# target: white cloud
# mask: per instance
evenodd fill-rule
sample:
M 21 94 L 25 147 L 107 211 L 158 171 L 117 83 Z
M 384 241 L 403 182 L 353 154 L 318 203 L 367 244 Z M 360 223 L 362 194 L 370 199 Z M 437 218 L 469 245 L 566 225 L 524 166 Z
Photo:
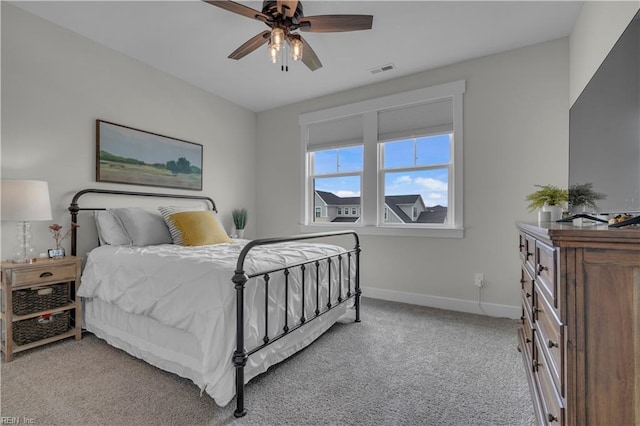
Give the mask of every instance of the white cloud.
M 433 191 L 447 191 L 448 186 L 447 183 L 442 181 L 430 178 L 417 177 L 414 182 L 419 185 L 422 186 L 428 190 Z
M 427 197 L 429 198 L 427 199 L 439 199 L 443 198 L 443 194 L 439 193 L 429 193 Z
M 403 175 L 403 176 L 398 177 L 392 182 L 395 184 L 411 184 L 413 181 L 411 177 L 407 175 Z
M 341 190 L 333 193 L 336 193 L 334 194 L 340 197 L 356 197 L 360 196 L 359 192 L 352 191 L 346 190 Z

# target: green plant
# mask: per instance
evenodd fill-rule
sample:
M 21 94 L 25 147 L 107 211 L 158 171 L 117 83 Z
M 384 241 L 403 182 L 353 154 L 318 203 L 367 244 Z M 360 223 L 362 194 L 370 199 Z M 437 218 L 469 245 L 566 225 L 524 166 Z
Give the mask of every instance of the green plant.
M 528 195 L 525 200 L 529 202 L 529 211 L 533 211 L 538 208 L 541 208 L 545 205 L 553 206 L 554 205 L 560 205 L 568 200 L 568 190 L 560 188 L 554 185 L 533 185 L 540 189 Z
M 247 219 L 247 211 L 244 207 L 240 209 L 235 209 L 232 211 L 232 215 L 233 221 L 235 228 L 239 230 L 245 228 Z
M 570 186 L 568 192 L 568 202 L 573 207 L 580 206 L 584 206 L 597 210 L 596 200 L 601 200 L 606 198 L 605 194 L 594 191 L 592 183 L 585 183 L 583 184 L 575 184 Z

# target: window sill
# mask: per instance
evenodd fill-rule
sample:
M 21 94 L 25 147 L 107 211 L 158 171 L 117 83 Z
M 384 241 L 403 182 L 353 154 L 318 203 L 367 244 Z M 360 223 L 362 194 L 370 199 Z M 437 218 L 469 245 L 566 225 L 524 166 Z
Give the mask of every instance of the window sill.
M 421 237 L 444 238 L 464 238 L 464 229 L 460 228 L 438 228 L 416 227 L 387 227 L 365 226 L 351 223 L 347 223 L 342 225 L 328 224 L 300 225 L 299 228 L 301 233 L 327 232 L 345 230 L 354 230 L 360 235 Z

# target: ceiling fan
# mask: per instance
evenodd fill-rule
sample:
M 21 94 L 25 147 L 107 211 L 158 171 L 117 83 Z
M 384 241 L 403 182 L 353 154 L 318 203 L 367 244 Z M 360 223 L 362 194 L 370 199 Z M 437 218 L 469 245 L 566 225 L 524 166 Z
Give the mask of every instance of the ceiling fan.
M 341 32 L 372 29 L 373 15 L 330 15 L 304 16 L 302 3 L 297 0 L 264 0 L 262 12 L 233 1 L 224 0 L 220 1 L 203 0 L 204 2 L 243 16 L 263 22 L 272 29 L 263 31 L 247 41 L 230 54 L 228 58 L 238 60 L 265 44 L 269 45 L 269 59 L 276 64 L 280 55 L 282 59 L 282 70 L 289 70 L 284 59 L 288 57 L 284 52 L 288 48 L 294 61 L 301 60 L 312 72 L 322 67 L 320 60 L 307 41 L 294 31 L 311 32 Z

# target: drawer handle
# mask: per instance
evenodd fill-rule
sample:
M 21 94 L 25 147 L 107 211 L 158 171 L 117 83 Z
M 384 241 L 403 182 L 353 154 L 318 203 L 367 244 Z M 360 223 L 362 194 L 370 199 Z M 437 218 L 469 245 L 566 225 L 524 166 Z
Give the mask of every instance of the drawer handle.
M 538 371 L 538 367 L 542 365 L 537 359 L 533 359 L 532 361 L 532 365 L 533 371 Z
M 538 272 L 539 274 L 543 272 L 544 271 L 548 271 L 548 267 L 541 265 L 543 264 L 538 264 Z
M 526 298 L 532 297 L 531 296 L 531 294 L 527 292 L 525 294 Z
M 534 254 L 532 253 L 527 251 L 526 254 L 526 258 L 528 258 Z
M 519 245 L 519 249 L 521 249 L 525 247 L 525 245 L 521 243 Z
M 530 343 L 533 341 L 531 339 L 527 338 L 525 340 L 526 343 Z
M 49 272 L 44 272 L 38 277 L 42 278 L 49 277 L 53 276 L 53 273 Z
M 559 347 L 559 344 L 555 342 L 553 342 L 550 338 L 547 343 L 548 348 Z
M 550 413 L 548 413 L 547 416 L 547 420 L 550 422 L 557 422 L 558 420 L 558 418 Z
M 539 308 L 535 306 L 533 306 L 532 311 L 534 315 L 536 315 L 541 312 L 542 312 L 542 309 Z

